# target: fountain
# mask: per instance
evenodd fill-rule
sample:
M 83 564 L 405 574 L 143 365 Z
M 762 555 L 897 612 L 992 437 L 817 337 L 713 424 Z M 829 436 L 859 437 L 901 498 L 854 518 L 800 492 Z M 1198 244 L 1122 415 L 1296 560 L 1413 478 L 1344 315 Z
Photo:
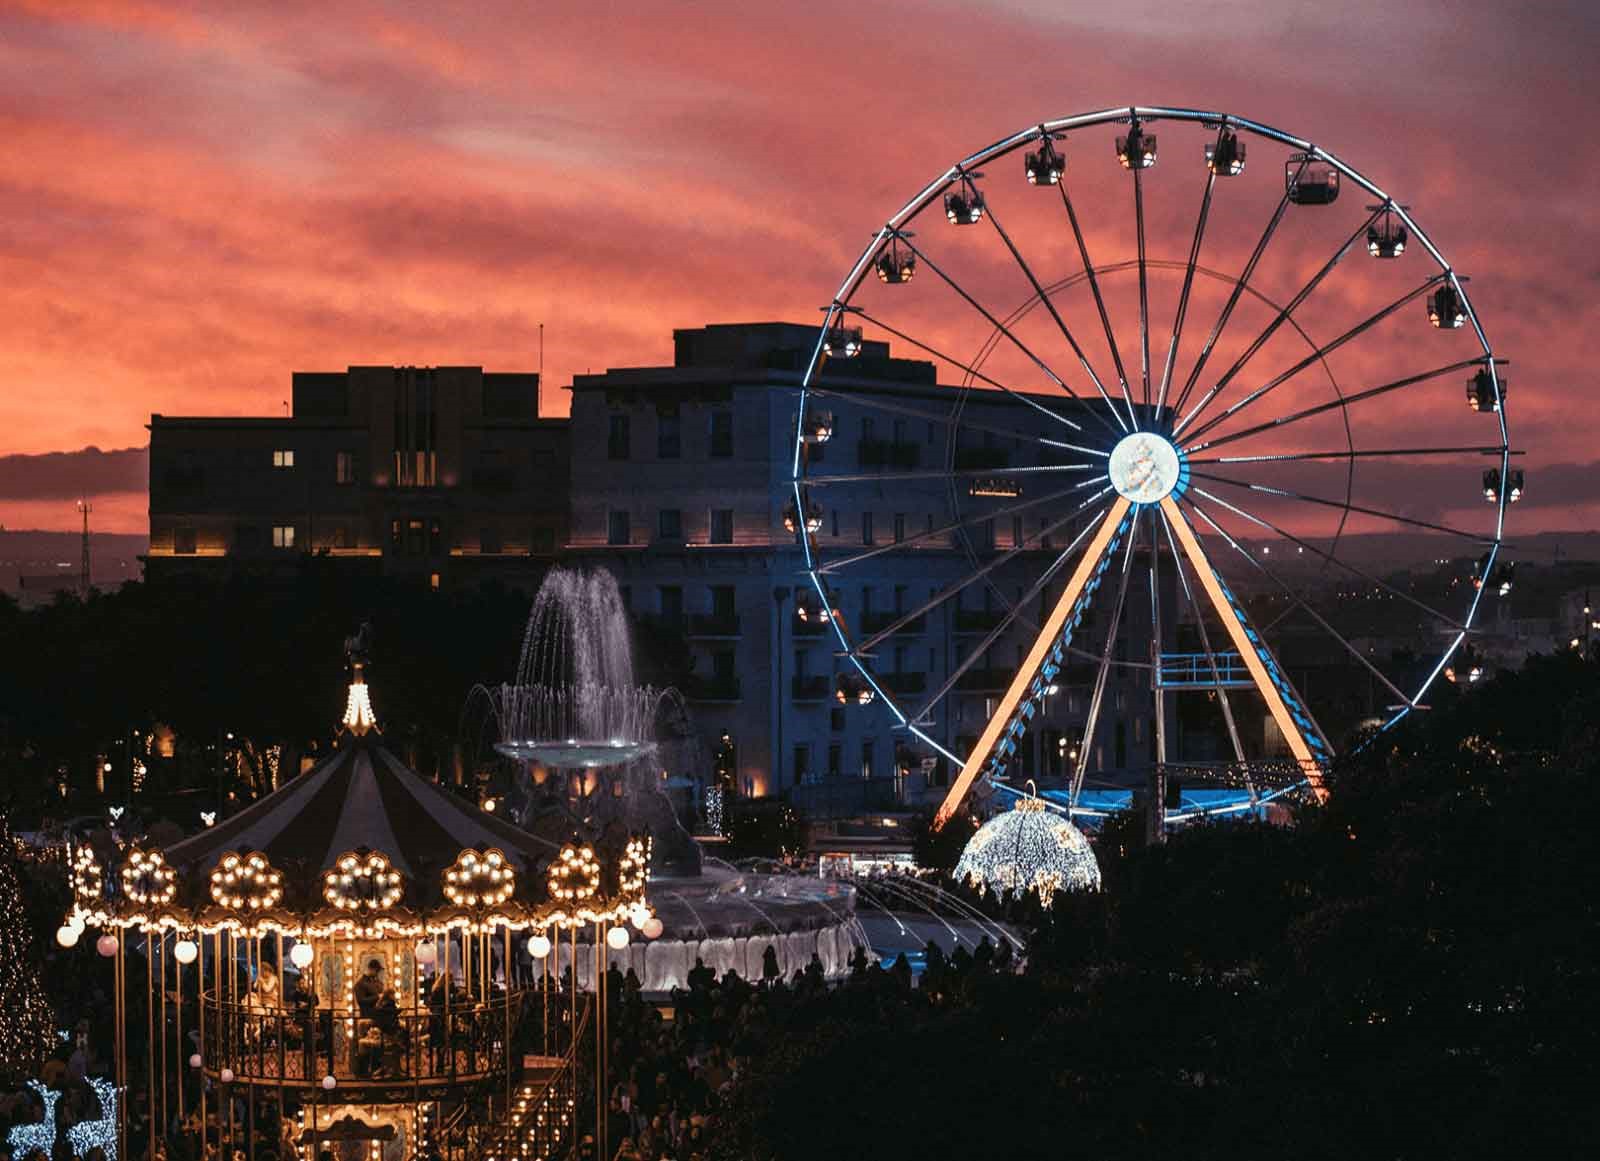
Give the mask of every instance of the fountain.
M 532 792 L 520 820 L 531 829 L 580 827 L 599 837 L 616 830 L 652 834 L 655 870 L 646 891 L 664 928 L 661 937 L 608 953 L 611 962 L 635 969 L 646 992 L 661 995 L 683 985 L 697 958 L 719 973 L 730 970 L 759 979 L 766 950 L 771 947 L 785 977 L 805 968 L 815 954 L 830 977 L 844 974 L 856 945 L 863 943 L 852 887 L 835 881 L 702 867 L 699 845 L 681 823 L 664 790 L 668 773 L 697 774 L 702 756 L 692 742 L 673 741 L 673 733 L 691 737 L 682 700 L 674 692 L 636 683 L 626 610 L 611 573 L 559 567 L 550 571 L 534 600 L 513 682 L 475 689 L 470 704 L 488 706 L 482 723 L 495 752 L 528 768 Z M 581 983 L 593 972 L 593 959 L 579 942 L 577 969 Z

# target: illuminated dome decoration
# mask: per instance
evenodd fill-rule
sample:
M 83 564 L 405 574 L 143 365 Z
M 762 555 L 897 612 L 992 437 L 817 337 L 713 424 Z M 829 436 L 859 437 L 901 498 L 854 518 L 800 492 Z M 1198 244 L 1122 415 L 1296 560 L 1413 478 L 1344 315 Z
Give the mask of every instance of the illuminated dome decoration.
M 590 904 L 596 900 L 600 886 L 600 869 L 592 847 L 567 845 L 550 865 L 548 873 L 548 893 L 551 900 L 560 910 L 552 921 L 563 926 L 575 926 L 591 921 L 592 917 Z
M 277 906 L 283 898 L 282 876 L 260 852 L 251 852 L 243 856 L 231 851 L 223 855 L 210 877 L 210 894 L 217 904 L 230 910 L 269 910 Z
M 348 689 L 346 705 L 342 720 L 343 727 L 356 736 L 364 736 L 377 725 L 363 673 L 363 666 L 358 662 L 353 664 L 353 677 Z
M 177 892 L 176 875 L 159 850 L 146 851 L 134 846 L 121 870 L 121 880 L 124 893 L 129 901 L 140 906 L 164 906 L 172 902 Z
M 1099 867 L 1087 840 L 1067 819 L 1047 810 L 1045 803 L 1037 798 L 1020 798 L 1013 809 L 988 820 L 969 840 L 955 869 L 956 879 L 969 881 L 981 891 L 1021 893 L 1033 889 L 1047 905 L 1057 890 L 1097 889 L 1100 884 Z
M 392 868 L 387 857 L 380 852 L 372 851 L 363 853 L 352 851 L 342 856 L 335 867 L 325 873 L 323 894 L 328 903 L 341 910 L 384 911 L 398 903 L 403 892 L 402 874 Z
M 470 907 L 498 907 L 511 898 L 515 888 L 515 873 L 500 850 L 492 848 L 486 851 L 465 849 L 444 873 L 442 882 L 443 894 L 454 905 Z

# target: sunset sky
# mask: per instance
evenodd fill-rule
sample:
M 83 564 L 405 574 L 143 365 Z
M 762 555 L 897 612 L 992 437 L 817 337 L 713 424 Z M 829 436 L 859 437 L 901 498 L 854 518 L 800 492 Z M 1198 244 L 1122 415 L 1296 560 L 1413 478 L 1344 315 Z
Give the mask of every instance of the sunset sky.
M 144 531 L 143 456 L 149 414 L 282 414 L 292 371 L 363 363 L 468 364 L 532 370 L 546 325 L 544 408 L 562 414 L 574 372 L 670 361 L 672 327 L 754 319 L 813 320 L 873 228 L 948 162 L 1030 123 L 1117 103 L 1185 105 L 1237 112 L 1297 133 L 1346 157 L 1409 204 L 1463 273 L 1497 351 L 1512 359 L 1511 430 L 1531 480 L 1515 529 L 1579 529 L 1600 526 L 1600 477 L 1592 342 L 1600 327 L 1600 245 L 1596 5 L 1580 2 L 1120 0 L 1104 4 L 1027 0 L 984 4 L 723 0 L 441 5 L 232 0 L 222 5 L 0 0 L 0 469 L 0 525 L 69 529 L 78 493 L 93 493 L 101 530 Z

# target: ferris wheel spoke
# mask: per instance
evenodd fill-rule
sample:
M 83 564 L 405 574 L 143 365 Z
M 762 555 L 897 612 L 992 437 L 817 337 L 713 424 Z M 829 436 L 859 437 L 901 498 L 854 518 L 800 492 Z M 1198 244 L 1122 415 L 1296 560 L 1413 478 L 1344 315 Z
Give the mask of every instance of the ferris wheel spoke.
M 1465 454 L 1500 455 L 1504 448 L 1497 444 L 1451 447 L 1345 450 L 1241 456 L 1191 457 L 1187 462 L 1191 464 L 1230 464 L 1286 462 Z
M 1088 412 L 1094 415 L 1115 435 L 1110 423 L 1098 410 L 1088 407 L 1084 400 L 1043 360 L 1024 343 L 1005 325 L 919 248 L 906 239 L 905 244 L 923 265 L 930 269 L 965 302 L 1005 337 L 1052 381 Z M 1063 423 L 1071 423 L 1062 416 L 1024 394 L 1013 393 L 1013 398 Z M 1120 426 L 1121 421 L 1113 409 L 1112 414 Z
M 1136 240 L 1139 292 L 1139 318 L 1142 392 L 1144 406 L 1148 409 L 1150 402 L 1150 359 L 1147 248 L 1142 182 L 1143 167 L 1135 167 L 1131 170 L 1133 180 L 1136 226 Z
M 894 482 L 950 478 L 983 479 L 995 477 L 1039 475 L 1056 473 L 1091 472 L 1104 472 L 1104 465 L 1083 463 L 1003 467 L 985 469 L 935 469 L 901 472 L 875 472 L 828 474 L 806 477 L 801 481 L 805 487 L 814 487 L 849 483 Z
M 968 375 L 1026 403 L 1032 404 L 1025 395 L 979 371 L 975 366 L 965 363 L 898 329 L 861 308 L 855 312 L 867 322 L 968 374 Z M 992 431 L 1015 438 L 1059 446 L 1073 446 L 1057 443 L 1034 434 L 966 424 L 976 430 Z M 950 423 L 948 415 L 940 416 L 918 410 L 884 402 L 867 403 L 884 410 L 900 410 L 905 413 L 926 417 L 937 422 Z M 1081 425 L 1054 412 L 1048 413 L 1075 430 L 1082 432 Z M 858 398 L 846 392 L 834 392 L 812 387 L 812 394 L 832 394 L 839 397 Z M 864 397 L 857 401 L 866 402 Z
M 1191 369 L 1173 409 L 1181 411 L 1229 321 L 1255 270 L 1280 224 L 1290 203 L 1287 182 L 1286 189 L 1235 284 L 1194 365 Z M 1302 161 L 1296 177 L 1303 173 L 1308 161 Z
M 1015 514 L 1040 505 L 1064 499 L 1099 481 L 1091 480 L 1061 490 L 977 514 L 908 536 L 901 540 L 879 545 L 843 558 L 828 561 L 817 568 L 820 573 L 837 573 L 878 556 L 941 537 L 964 528 L 976 526 L 997 518 Z M 1081 504 L 1072 515 L 1077 514 L 1083 510 Z
M 1189 492 L 1201 496 L 1243 519 L 1280 537 L 1409 604 L 1455 630 L 1464 631 L 1467 626 L 1394 586 L 1290 533 L 1273 523 L 1198 487 L 1192 487 Z M 1185 494 L 1185 501 L 1222 536 L 1238 547 L 1231 537 L 1190 494 Z
M 991 203 L 986 207 L 988 219 L 1055 323 L 1086 374 L 1112 413 L 1116 414 L 1115 405 L 1080 345 L 1056 307 L 1054 302 L 999 221 Z M 1128 409 L 1129 421 L 1137 428 L 1131 395 L 1125 380 L 1121 385 Z
M 1193 471 L 1193 477 L 1254 492 L 1369 516 L 1411 526 L 1444 533 L 1481 544 L 1494 544 L 1493 538 L 1486 539 L 1480 535 L 1447 526 L 1400 515 L 1395 513 L 1346 502 L 1337 501 L 1267 485 L 1231 479 L 1223 476 Z
M 1064 174 L 1058 185 L 1083 266 L 1084 275 L 1089 283 L 1108 346 L 1120 383 L 1126 386 L 1127 376 L 1122 360 L 1119 346 L 1115 337 L 1095 268 L 1088 253 L 1084 235 L 1067 188 Z
M 1091 695 L 1087 718 L 1069 796 L 1069 807 L 1075 807 L 1080 795 L 1095 737 L 1112 655 L 1119 637 L 1131 569 L 1133 549 L 1137 536 L 1140 511 L 1135 507 L 1122 559 L 1117 596 L 1114 604 Z
M 1395 391 L 1414 386 L 1482 364 L 1485 360 L 1480 356 L 1409 376 L 1314 406 L 1249 427 L 1225 434 L 1215 439 L 1188 445 L 1184 450 L 1190 454 L 1223 446 L 1263 432 L 1279 430 L 1291 424 L 1337 409 L 1348 409 L 1351 405 Z
M 1155 717 L 1155 735 L 1158 765 L 1165 764 L 1167 755 L 1164 707 L 1164 695 L 1160 685 L 1160 662 L 1163 638 L 1163 621 L 1160 594 L 1160 579 L 1159 564 L 1160 546 L 1155 515 L 1148 519 L 1150 539 L 1150 562 L 1148 573 L 1152 631 L 1152 643 L 1151 658 L 1155 665 L 1152 683 Z
M 1436 285 L 1445 276 L 1436 275 L 1334 339 L 1313 351 L 1291 367 L 1206 422 L 1190 434 L 1188 438 L 1196 439 L 1269 393 L 1307 368 L 1372 328 Z M 1214 394 L 1210 394 L 1185 416 L 1174 432 L 1175 437 L 1182 432 Z
M 1364 237 L 1382 210 L 1376 211 L 1356 228 L 1334 254 L 1285 306 L 1279 309 L 1275 317 L 1205 394 L 1179 427 L 1202 413 L 1211 400 L 1230 384 L 1254 355 L 1268 342 L 1341 262 L 1358 240 Z
M 972 750 L 968 753 L 960 771 L 935 815 L 934 828 L 941 829 L 957 808 L 981 770 L 989 763 L 1004 730 L 1024 730 L 1029 708 L 1017 709 L 1029 693 L 1054 649 L 1060 644 L 1068 644 L 1075 626 L 1091 600 L 1119 535 L 1128 529 L 1130 502 L 1119 494 L 1096 523 L 1089 525 L 1095 533 L 1079 558 L 1078 564 Z M 955 684 L 948 680 L 940 693 L 925 704 L 922 714 Z M 1015 723 L 1011 718 L 1015 710 L 1022 715 Z
M 918 709 L 911 721 L 922 721 L 960 681 L 967 672 L 982 659 L 1018 620 L 1027 620 L 1022 614 L 1022 606 L 1043 591 L 1050 581 L 1072 557 L 1072 552 L 1096 526 L 1091 523 L 1066 548 L 1061 551 L 1040 576 L 1000 619 L 949 673 L 942 684 Z M 1037 625 L 1028 622 L 1023 626 L 1038 629 Z
M 935 593 L 927 602 L 898 618 L 891 624 L 854 647 L 854 653 L 869 651 L 886 638 L 940 606 L 1015 557 L 1021 552 L 1042 542 L 1045 538 L 1066 527 L 1088 507 L 1111 491 L 1106 488 L 1079 505 L 1076 509 L 1041 529 L 1035 536 L 1025 537 L 1022 543 L 1005 552 L 960 580 Z M 1047 571 L 1052 574 L 1059 565 L 1059 561 L 1068 557 L 1094 525 L 1092 518 Z M 990 640 L 1005 630 L 1016 616 L 1027 599 L 1026 595 L 1007 615 Z M 1041 589 L 1046 576 L 1037 583 Z
M 958 426 L 951 414 L 929 411 L 846 390 L 836 390 L 813 386 L 806 392 L 810 395 L 846 401 L 852 405 L 914 418 L 945 426 Z M 1110 456 L 1107 450 L 1043 437 L 1037 434 L 981 422 L 974 422 L 961 418 L 959 427 L 1047 447 L 1069 450 L 1104 458 Z
M 1207 166 L 1204 192 L 1193 235 L 1174 321 L 1172 334 L 1161 378 L 1157 399 L 1157 414 L 1164 410 L 1187 313 L 1192 288 L 1209 216 L 1216 178 L 1216 174 Z
M 1237 761 L 1243 764 L 1246 759 L 1227 691 L 1222 682 L 1221 671 L 1205 625 L 1205 610 L 1196 600 L 1183 565 L 1183 560 L 1165 511 L 1158 507 L 1157 511 L 1174 560 L 1174 568 L 1188 604 L 1194 614 L 1202 647 L 1205 653 L 1228 733 Z M 1157 636 L 1158 659 L 1161 639 Z
M 1282 590 L 1291 600 L 1290 607 L 1264 629 L 1269 630 L 1285 619 L 1297 608 L 1303 610 L 1404 704 L 1415 706 L 1414 700 L 1402 691 L 1357 648 L 1342 635 L 1309 604 L 1304 594 L 1296 591 L 1264 562 L 1253 555 L 1218 526 L 1199 504 L 1190 501 L 1191 505 L 1224 539 L 1235 551 Z

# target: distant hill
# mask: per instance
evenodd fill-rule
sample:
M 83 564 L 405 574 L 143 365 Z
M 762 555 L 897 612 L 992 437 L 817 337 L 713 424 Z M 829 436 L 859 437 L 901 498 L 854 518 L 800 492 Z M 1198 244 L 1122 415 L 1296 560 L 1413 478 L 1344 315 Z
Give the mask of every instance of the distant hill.
M 80 576 L 81 540 L 79 533 L 42 531 L 0 531 L 0 590 L 15 597 L 23 593 L 23 577 L 29 598 L 40 597 L 52 587 L 76 588 Z M 148 550 L 148 536 L 141 534 L 91 533 L 92 583 L 103 588 L 113 588 L 128 580 L 137 580 L 143 575 L 139 557 Z

